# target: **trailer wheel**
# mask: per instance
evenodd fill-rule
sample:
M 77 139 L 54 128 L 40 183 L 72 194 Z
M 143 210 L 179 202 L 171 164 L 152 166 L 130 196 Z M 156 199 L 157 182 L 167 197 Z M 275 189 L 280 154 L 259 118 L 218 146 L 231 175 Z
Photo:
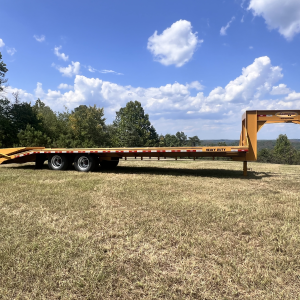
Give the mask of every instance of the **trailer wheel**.
M 115 160 L 100 160 L 100 166 L 103 168 L 107 169 L 111 169 L 116 168 L 119 162 L 119 159 Z
M 77 171 L 84 172 L 92 172 L 98 165 L 98 157 L 96 157 L 92 155 L 86 155 L 80 154 L 75 157 L 74 166 Z
M 70 164 L 69 159 L 66 155 L 62 154 L 52 154 L 48 159 L 48 165 L 51 170 L 66 170 L 69 166 Z

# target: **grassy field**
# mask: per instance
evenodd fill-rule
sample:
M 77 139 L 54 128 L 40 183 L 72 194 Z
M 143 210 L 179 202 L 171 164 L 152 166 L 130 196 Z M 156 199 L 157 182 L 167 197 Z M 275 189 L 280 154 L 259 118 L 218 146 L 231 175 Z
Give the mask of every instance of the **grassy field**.
M 34 170 L 34 164 L 0 166 L 0 299 L 300 299 L 300 166 L 291 166 L 250 163 L 249 178 L 242 178 L 242 163 L 218 161 L 152 161 L 122 161 L 117 169 L 86 174 L 73 171 L 57 172 L 46 169 Z

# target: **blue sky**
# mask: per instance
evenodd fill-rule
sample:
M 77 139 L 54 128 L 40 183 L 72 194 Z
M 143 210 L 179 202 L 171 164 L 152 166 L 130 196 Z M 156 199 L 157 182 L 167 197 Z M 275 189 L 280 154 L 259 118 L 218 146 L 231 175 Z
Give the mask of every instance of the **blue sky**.
M 184 131 L 188 136 L 197 135 L 202 139 L 239 139 L 241 115 L 245 109 L 300 109 L 300 60 L 300 0 L 233 0 L 221 1 L 215 0 L 181 1 L 177 0 L 151 1 L 41 1 L 14 1 L 0 0 L 1 10 L 0 50 L 9 70 L 7 76 L 9 83 L 5 96 L 11 99 L 11 93 L 18 91 L 22 101 L 34 101 L 39 98 L 56 111 L 61 111 L 66 106 L 71 109 L 81 104 L 103 106 L 108 123 L 112 122 L 118 109 L 131 100 L 140 101 L 158 132 L 163 134 Z M 300 138 L 298 126 L 281 124 L 264 127 L 259 134 L 260 139 L 272 139 L 285 132 L 290 138 Z

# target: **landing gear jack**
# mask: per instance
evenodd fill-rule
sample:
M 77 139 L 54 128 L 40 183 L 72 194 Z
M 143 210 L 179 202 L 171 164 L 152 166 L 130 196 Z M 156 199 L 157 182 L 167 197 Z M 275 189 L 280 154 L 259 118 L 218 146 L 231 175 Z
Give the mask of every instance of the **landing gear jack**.
M 247 176 L 247 161 L 244 161 L 243 164 L 243 176 Z

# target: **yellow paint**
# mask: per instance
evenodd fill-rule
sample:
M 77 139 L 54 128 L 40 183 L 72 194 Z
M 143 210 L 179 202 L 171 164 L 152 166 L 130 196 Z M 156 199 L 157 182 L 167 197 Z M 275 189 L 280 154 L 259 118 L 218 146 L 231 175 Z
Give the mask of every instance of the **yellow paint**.
M 2 153 L 0 153 L 0 158 L 2 156 L 8 159 L 11 159 L 11 157 Z
M 255 111 L 247 111 L 243 114 L 242 119 L 242 129 L 240 141 L 240 146 L 245 145 L 245 135 L 248 138 L 249 150 L 246 156 L 246 161 L 257 161 L 257 133 L 265 124 L 280 123 L 291 123 L 300 124 L 300 110 L 257 110 Z M 243 158 L 239 157 L 235 157 L 233 160 L 243 161 Z

